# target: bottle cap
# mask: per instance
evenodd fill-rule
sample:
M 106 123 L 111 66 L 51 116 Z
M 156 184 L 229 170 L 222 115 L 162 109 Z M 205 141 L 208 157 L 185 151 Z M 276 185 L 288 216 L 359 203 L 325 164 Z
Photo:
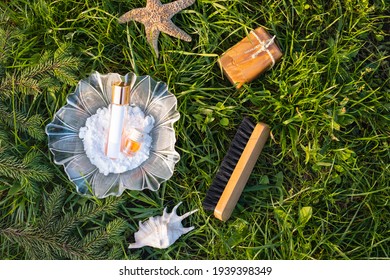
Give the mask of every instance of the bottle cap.
M 129 139 L 136 142 L 142 142 L 143 138 L 143 133 L 136 129 L 132 129 L 129 133 L 127 137 Z
M 114 83 L 112 86 L 112 98 L 111 102 L 112 104 L 121 105 L 128 105 L 130 101 L 130 85 L 127 84 L 123 82 L 117 82 L 119 83 Z

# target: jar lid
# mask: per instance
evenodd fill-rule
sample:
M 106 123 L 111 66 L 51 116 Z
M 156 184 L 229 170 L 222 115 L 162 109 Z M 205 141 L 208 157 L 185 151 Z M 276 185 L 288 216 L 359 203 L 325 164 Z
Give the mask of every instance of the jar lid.
M 141 142 L 143 139 L 143 135 L 144 137 L 143 133 L 136 129 L 131 129 L 127 136 L 128 140 L 129 139 L 136 142 Z

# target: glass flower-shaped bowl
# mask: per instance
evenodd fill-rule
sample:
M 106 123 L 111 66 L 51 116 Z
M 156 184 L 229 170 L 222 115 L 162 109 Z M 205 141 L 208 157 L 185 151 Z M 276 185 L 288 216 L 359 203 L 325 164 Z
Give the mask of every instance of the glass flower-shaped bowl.
M 82 194 L 91 195 L 102 198 L 112 195 L 118 196 L 122 194 L 125 189 L 136 190 L 150 189 L 155 191 L 159 189 L 160 184 L 167 180 L 173 175 L 174 167 L 180 158 L 174 147 L 176 140 L 173 124 L 178 120 L 180 116 L 177 110 L 177 101 L 175 96 L 169 92 L 166 83 L 157 82 L 148 76 L 137 76 L 131 72 L 124 76 L 114 73 L 102 75 L 96 72 L 89 77 L 80 81 L 74 93 L 70 94 L 67 99 L 67 104 L 56 113 L 51 123 L 46 126 L 49 149 L 53 154 L 55 163 L 64 166 L 65 171 L 69 178 L 76 186 L 78 192 Z M 152 140 L 148 158 L 137 167 L 120 173 L 111 173 L 104 175 L 90 160 L 86 154 L 83 141 L 79 136 L 80 128 L 84 127 L 87 119 L 96 113 L 98 109 L 108 107 L 111 102 L 111 84 L 121 81 L 131 84 L 131 104 L 140 108 L 144 114 L 152 116 L 154 120 L 154 125 L 150 133 Z

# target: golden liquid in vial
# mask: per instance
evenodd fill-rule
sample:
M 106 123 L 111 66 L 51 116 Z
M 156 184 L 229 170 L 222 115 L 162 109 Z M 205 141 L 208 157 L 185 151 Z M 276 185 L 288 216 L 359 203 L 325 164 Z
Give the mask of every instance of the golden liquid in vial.
M 139 142 L 134 141 L 130 139 L 126 139 L 123 151 L 126 154 L 130 156 L 132 156 L 140 149 L 141 145 Z
M 143 133 L 137 130 L 134 129 L 128 132 L 127 132 L 124 139 L 123 144 L 122 152 L 129 156 L 133 156 L 137 153 L 136 152 L 140 150 L 142 141 L 143 141 Z

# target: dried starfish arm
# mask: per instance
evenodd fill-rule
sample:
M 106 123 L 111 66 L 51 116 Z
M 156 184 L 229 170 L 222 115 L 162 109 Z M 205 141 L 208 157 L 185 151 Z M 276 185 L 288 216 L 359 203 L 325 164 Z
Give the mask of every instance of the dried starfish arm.
M 160 0 L 149 0 L 148 2 L 147 0 L 146 8 L 149 9 L 156 9 L 154 8 L 159 7 L 163 6 L 163 5 Z
M 166 26 L 168 25 L 162 25 L 161 27 L 160 25 L 160 30 L 165 33 L 173 37 L 175 37 L 181 39 L 185 41 L 189 42 L 193 39 L 188 34 L 178 27 L 174 25 Z
M 188 7 L 195 3 L 196 0 L 179 0 L 174 2 L 168 3 L 162 6 L 165 13 L 170 14 L 171 14 L 171 17 L 175 14 Z
M 145 25 L 145 29 L 147 40 L 152 46 L 158 58 L 158 46 L 157 42 L 159 34 L 161 31 L 171 36 L 187 41 L 191 41 L 191 37 L 186 33 L 175 25 L 171 20 L 174 15 L 182 10 L 195 3 L 195 0 L 179 0 L 166 4 L 162 4 L 160 0 L 148 0 L 145 8 L 137 8 L 130 11 L 121 16 L 118 20 L 119 23 L 125 23 L 131 20 L 139 22 Z
M 137 8 L 127 12 L 121 16 L 119 17 L 118 22 L 121 23 L 125 23 L 131 21 L 131 20 L 143 23 L 143 20 L 148 16 L 144 9 L 142 8 Z
M 156 53 L 157 58 L 159 54 L 158 47 L 158 39 L 160 32 L 160 30 L 153 28 L 145 28 L 146 37 L 148 42 L 152 45 L 153 48 Z

